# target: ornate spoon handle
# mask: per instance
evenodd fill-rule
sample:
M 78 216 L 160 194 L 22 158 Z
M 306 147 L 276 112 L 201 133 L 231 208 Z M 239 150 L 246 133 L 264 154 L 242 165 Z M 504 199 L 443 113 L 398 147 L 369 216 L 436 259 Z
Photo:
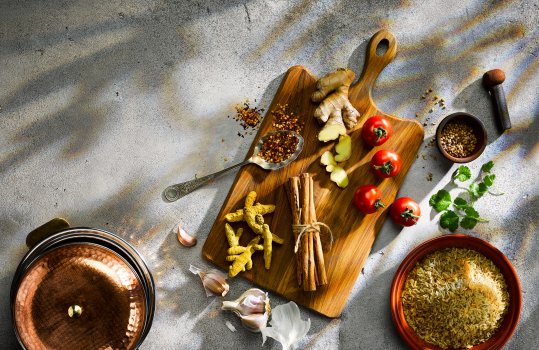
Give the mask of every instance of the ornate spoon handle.
M 206 176 L 185 182 L 169 186 L 164 190 L 164 196 L 169 202 L 173 202 L 186 195 L 192 192 L 196 189 L 204 185 L 208 182 L 233 169 L 247 164 L 252 162 L 251 157 L 249 159 L 222 170 Z

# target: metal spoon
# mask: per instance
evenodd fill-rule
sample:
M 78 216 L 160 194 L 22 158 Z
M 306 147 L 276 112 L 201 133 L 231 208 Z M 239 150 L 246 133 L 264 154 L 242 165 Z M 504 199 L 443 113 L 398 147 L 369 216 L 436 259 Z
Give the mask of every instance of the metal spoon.
M 163 193 L 164 197 L 170 202 L 175 201 L 223 174 L 235 168 L 251 163 L 255 164 L 264 169 L 269 170 L 276 170 L 284 167 L 296 159 L 303 149 L 304 140 L 301 135 L 291 131 L 276 131 L 263 136 L 256 145 L 251 157 L 242 162 L 220 171 L 200 178 L 170 186 L 165 189 Z M 258 155 L 263 143 L 272 135 L 277 134 L 278 133 L 291 134 L 296 137 L 298 141 L 295 152 L 287 159 L 279 163 L 272 163 L 265 160 Z

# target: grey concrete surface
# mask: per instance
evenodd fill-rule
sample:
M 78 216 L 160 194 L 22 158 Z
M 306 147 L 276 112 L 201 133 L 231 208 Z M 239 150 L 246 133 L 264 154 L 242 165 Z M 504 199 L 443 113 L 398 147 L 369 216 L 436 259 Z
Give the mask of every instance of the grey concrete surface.
M 401 229 L 386 221 L 341 318 L 330 320 L 302 308 L 302 317 L 312 319 L 312 328 L 300 346 L 309 349 L 405 349 L 391 322 L 388 300 L 389 286 L 398 264 L 412 248 L 428 238 L 447 233 L 438 227 L 438 217 L 428 206 L 429 195 L 447 186 L 455 166 L 442 159 L 435 148 L 428 146 L 437 121 L 453 111 L 468 111 L 478 116 L 487 126 L 489 143 L 483 155 L 470 165 L 474 172 L 487 160 L 495 160 L 496 184 L 506 195 L 483 197 L 475 206 L 489 221 L 466 233 L 488 240 L 504 252 L 516 267 L 521 280 L 524 301 L 520 323 L 506 349 L 533 349 L 538 347 L 539 299 L 538 181 L 539 1 L 440 1 L 436 0 L 332 1 L 134 1 L 3 1 L 0 5 L 0 289 L 0 349 L 18 349 L 10 323 L 9 288 L 15 268 L 26 251 L 24 243 L 26 233 L 55 216 L 66 217 L 72 224 L 106 228 L 130 240 L 148 261 L 157 283 L 157 310 L 152 329 L 141 349 L 259 349 L 262 336 L 244 331 L 233 315 L 219 313 L 219 298 L 206 298 L 198 279 L 188 272 L 189 263 L 207 267 L 200 254 L 203 243 L 234 178 L 232 174 L 170 205 L 161 200 L 161 191 L 168 185 L 222 169 L 243 159 L 254 136 L 238 137 L 239 126 L 226 116 L 232 114 L 234 105 L 248 99 L 260 107 L 268 107 L 284 73 L 290 65 L 303 64 L 318 76 L 343 65 L 361 72 L 367 41 L 381 27 L 394 32 L 399 45 L 397 58 L 382 72 L 373 96 L 383 111 L 413 119 L 417 111 L 426 131 L 425 141 L 400 193 L 420 200 L 423 216 L 416 227 Z M 487 92 L 482 89 L 480 78 L 486 70 L 498 67 L 507 71 L 505 86 L 513 128 L 501 136 L 497 130 Z M 170 230 L 179 222 L 201 242 L 191 249 L 180 247 Z M 420 97 L 428 87 L 447 101 L 447 109 L 428 113 L 429 108 Z M 230 299 L 252 286 L 240 278 L 231 281 Z M 269 339 L 263 348 L 280 349 L 279 343 Z M 231 333 L 223 323 L 229 319 L 239 331 Z M 271 294 L 274 306 L 287 302 Z M 460 191 L 450 186 L 453 195 Z

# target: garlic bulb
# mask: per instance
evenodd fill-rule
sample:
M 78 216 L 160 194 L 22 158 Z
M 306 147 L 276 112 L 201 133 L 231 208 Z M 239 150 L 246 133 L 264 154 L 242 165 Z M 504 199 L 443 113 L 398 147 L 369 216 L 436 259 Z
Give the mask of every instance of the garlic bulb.
M 266 292 L 256 288 L 252 288 L 244 292 L 236 301 L 223 301 L 222 310 L 231 311 L 240 317 L 242 324 L 248 329 L 254 332 L 258 332 L 262 329 L 265 328 L 271 311 L 270 300 Z
M 198 275 L 201 279 L 204 287 L 206 291 L 207 296 L 211 296 L 213 294 L 225 296 L 229 290 L 229 285 L 226 281 L 226 277 L 224 273 L 216 270 L 204 271 L 195 266 L 191 265 L 190 266 L 189 270 L 193 273 Z

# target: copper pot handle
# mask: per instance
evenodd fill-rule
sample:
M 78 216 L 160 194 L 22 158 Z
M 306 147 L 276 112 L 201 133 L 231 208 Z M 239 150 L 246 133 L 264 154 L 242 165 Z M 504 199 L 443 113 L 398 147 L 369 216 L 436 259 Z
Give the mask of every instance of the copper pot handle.
M 27 235 L 26 242 L 27 248 L 31 249 L 39 243 L 45 239 L 63 230 L 70 228 L 70 224 L 66 220 L 62 218 L 55 218 L 40 226 L 32 231 Z

